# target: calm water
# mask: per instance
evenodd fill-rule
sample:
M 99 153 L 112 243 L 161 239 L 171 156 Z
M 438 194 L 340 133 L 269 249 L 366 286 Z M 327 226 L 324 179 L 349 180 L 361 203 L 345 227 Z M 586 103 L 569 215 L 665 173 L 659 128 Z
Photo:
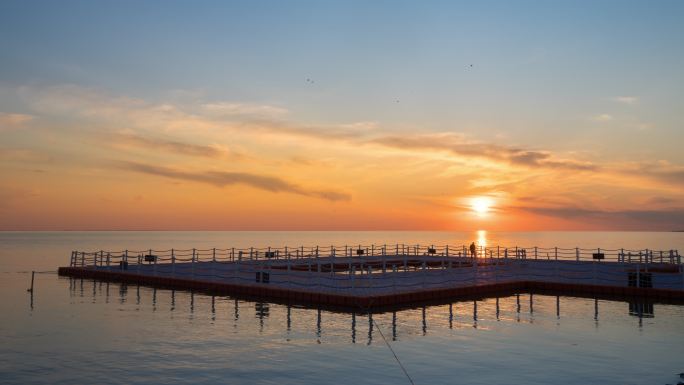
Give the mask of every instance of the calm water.
M 684 371 L 684 306 L 647 304 L 524 294 L 419 308 L 379 314 L 337 313 L 186 292 L 57 277 L 54 273 L 37 274 L 33 298 L 25 291 L 30 283 L 30 270 L 51 271 L 67 263 L 70 250 L 233 247 L 361 243 L 468 243 L 474 240 L 492 245 L 676 249 L 684 251 L 684 233 L 555 233 L 325 232 L 69 232 L 61 233 L 0 233 L 0 290 L 0 383 L 163 383 L 308 384 L 331 383 L 398 384 L 409 383 L 383 339 L 384 335 L 416 384 L 564 384 L 587 383 L 618 384 L 655 384 L 678 383 L 677 373 Z

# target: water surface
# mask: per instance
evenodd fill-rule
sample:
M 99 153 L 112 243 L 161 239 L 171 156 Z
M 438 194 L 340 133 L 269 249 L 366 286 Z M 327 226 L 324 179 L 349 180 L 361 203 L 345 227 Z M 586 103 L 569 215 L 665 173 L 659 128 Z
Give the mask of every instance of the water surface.
M 13 384 L 42 383 L 155 383 L 308 384 L 331 383 L 395 384 L 409 383 L 386 343 L 389 343 L 416 384 L 564 384 L 587 383 L 618 384 L 654 384 L 677 383 L 676 373 L 684 371 L 682 356 L 684 352 L 684 310 L 683 306 L 523 294 L 415 308 L 378 314 L 333 312 L 188 292 L 59 277 L 51 273 L 37 274 L 33 298 L 25 291 L 30 283 L 30 270 L 49 271 L 67 263 L 70 250 L 231 247 L 363 243 L 466 243 L 483 235 L 470 233 L 356 232 L 336 233 L 192 232 L 71 232 L 63 233 L 1 233 L 0 280 L 0 382 Z M 682 249 L 682 233 L 490 233 L 484 235 L 488 244 L 539 246 Z

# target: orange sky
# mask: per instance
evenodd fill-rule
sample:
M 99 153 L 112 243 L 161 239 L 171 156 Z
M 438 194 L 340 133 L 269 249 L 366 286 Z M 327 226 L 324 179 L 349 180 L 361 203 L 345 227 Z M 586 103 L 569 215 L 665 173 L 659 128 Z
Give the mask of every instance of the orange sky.
M 2 117 L 2 214 L 1 230 L 124 229 L 367 229 L 538 230 L 547 229 L 672 229 L 682 217 L 668 207 L 682 203 L 681 187 L 669 179 L 682 168 L 665 162 L 636 164 L 601 159 L 593 155 L 507 145 L 505 140 L 487 143 L 467 135 L 449 132 L 416 133 L 392 131 L 375 122 L 319 124 L 297 122 L 287 110 L 266 105 L 216 103 L 162 104 L 74 86 L 22 89 L 33 114 Z M 472 199 L 485 196 L 491 208 L 482 216 L 472 209 Z

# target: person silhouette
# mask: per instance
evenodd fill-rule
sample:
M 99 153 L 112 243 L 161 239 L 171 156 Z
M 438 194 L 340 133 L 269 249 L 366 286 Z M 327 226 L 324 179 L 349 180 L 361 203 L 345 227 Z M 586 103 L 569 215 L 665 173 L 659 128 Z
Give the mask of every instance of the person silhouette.
M 474 242 L 472 242 L 470 246 L 470 252 L 472 258 L 476 257 L 476 246 Z

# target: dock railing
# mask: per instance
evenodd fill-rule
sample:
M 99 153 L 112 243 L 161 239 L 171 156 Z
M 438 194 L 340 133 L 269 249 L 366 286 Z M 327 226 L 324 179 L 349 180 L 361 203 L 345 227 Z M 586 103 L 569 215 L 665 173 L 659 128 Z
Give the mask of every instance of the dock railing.
M 477 259 L 479 261 L 487 261 L 515 259 L 520 260 L 549 260 L 636 263 L 655 263 L 675 265 L 682 265 L 682 258 L 677 250 L 627 249 L 540 247 L 535 246 L 531 247 L 478 246 L 474 255 L 466 245 L 430 245 L 410 244 L 378 245 L 374 244 L 361 245 L 327 246 L 266 247 L 232 248 L 146 250 L 96 251 L 72 251 L 69 265 L 73 267 L 102 266 L 115 266 L 123 263 L 129 266 L 149 264 L 170 263 L 179 263 L 260 261 L 302 260 L 307 259 L 344 257 L 363 259 L 367 257 L 408 257 L 427 256 Z
M 284 288 L 343 294 L 374 295 L 461 286 L 473 286 L 520 281 L 529 281 L 664 289 L 684 291 L 684 267 L 678 250 L 652 250 L 522 247 L 478 247 L 474 256 L 466 245 L 396 245 L 313 246 L 245 248 L 96 251 L 89 252 L 72 251 L 70 263 L 71 267 L 176 279 L 187 279 L 241 285 L 268 285 Z

